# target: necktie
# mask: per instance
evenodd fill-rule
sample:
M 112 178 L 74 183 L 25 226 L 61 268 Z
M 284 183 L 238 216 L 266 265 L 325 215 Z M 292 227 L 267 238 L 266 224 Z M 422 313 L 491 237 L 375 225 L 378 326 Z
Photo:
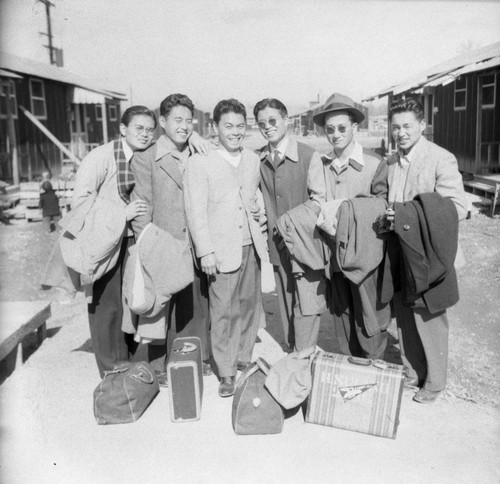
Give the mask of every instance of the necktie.
M 277 168 L 281 160 L 280 155 L 278 150 L 275 150 L 273 153 L 273 164 L 275 168 Z

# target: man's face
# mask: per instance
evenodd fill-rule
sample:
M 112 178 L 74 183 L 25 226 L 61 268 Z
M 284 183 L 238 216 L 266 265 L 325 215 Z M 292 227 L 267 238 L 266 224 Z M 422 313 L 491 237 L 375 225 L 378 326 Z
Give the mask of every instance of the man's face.
M 392 116 L 391 125 L 392 135 L 399 148 L 401 148 L 405 154 L 409 152 L 409 151 L 421 137 L 426 125 L 424 120 L 419 121 L 414 112 L 401 112 L 400 113 L 396 113 Z
M 193 116 L 190 110 L 184 106 L 174 106 L 166 117 L 160 115 L 160 124 L 164 130 L 167 137 L 176 145 L 178 149 L 182 150 L 193 130 Z
M 278 109 L 268 107 L 258 112 L 257 117 L 257 123 L 261 133 L 270 144 L 275 146 L 286 136 L 288 116 L 283 117 Z
M 133 116 L 128 125 L 120 124 L 120 134 L 125 137 L 127 143 L 133 151 L 144 150 L 149 147 L 153 140 L 155 129 L 155 122 L 150 116 L 140 115 Z
M 325 120 L 325 133 L 328 140 L 335 150 L 342 151 L 353 142 L 354 134 L 357 132 L 358 124 L 352 122 L 347 112 L 340 112 L 331 113 L 326 115 Z
M 243 140 L 245 136 L 246 128 L 246 122 L 243 114 L 231 112 L 222 114 L 218 124 L 215 125 L 215 129 L 218 135 L 220 144 L 229 152 L 234 152 L 240 149 Z

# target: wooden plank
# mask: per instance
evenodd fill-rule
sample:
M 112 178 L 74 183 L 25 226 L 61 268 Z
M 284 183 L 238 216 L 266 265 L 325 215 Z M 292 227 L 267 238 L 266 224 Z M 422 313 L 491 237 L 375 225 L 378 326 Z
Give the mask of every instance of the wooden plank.
M 0 361 L 4 358 L 22 341 L 24 337 L 36 330 L 44 324 L 51 315 L 51 307 L 50 302 L 42 301 L 28 302 L 24 300 L 19 302 L 0 302 Z
M 470 180 L 472 181 L 464 181 L 464 186 L 467 186 L 471 188 L 482 190 L 486 192 L 493 193 L 495 192 L 495 187 L 496 186 Z

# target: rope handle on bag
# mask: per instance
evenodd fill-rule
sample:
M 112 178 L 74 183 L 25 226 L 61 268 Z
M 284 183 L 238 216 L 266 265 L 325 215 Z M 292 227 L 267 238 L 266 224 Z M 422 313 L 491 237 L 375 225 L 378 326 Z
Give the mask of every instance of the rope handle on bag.
M 256 361 L 251 364 L 241 375 L 237 381 L 235 385 L 235 390 L 242 386 L 247 379 L 252 375 L 258 371 L 261 370 L 265 375 L 269 375 L 270 366 L 265 359 L 258 357 Z

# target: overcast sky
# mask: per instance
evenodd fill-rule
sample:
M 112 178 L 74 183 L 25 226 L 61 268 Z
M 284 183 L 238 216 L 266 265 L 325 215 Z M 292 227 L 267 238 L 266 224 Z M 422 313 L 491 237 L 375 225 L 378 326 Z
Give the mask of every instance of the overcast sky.
M 55 46 L 64 48 L 65 69 L 100 81 L 104 87 L 126 93 L 134 104 L 145 104 L 155 109 L 166 95 L 175 92 L 187 93 L 199 108 L 210 111 L 218 100 L 235 96 L 250 107 L 262 97 L 278 97 L 294 111 L 300 110 L 320 94 L 323 100 L 334 92 L 345 93 L 358 101 L 421 70 L 459 54 L 464 46 L 481 47 L 500 40 L 500 2 L 463 1 L 263 0 L 52 0 L 52 22 Z M 45 6 L 36 0 L 0 0 L 0 46 L 8 53 L 48 62 L 48 51 L 42 46 L 47 39 L 38 32 L 46 32 Z

